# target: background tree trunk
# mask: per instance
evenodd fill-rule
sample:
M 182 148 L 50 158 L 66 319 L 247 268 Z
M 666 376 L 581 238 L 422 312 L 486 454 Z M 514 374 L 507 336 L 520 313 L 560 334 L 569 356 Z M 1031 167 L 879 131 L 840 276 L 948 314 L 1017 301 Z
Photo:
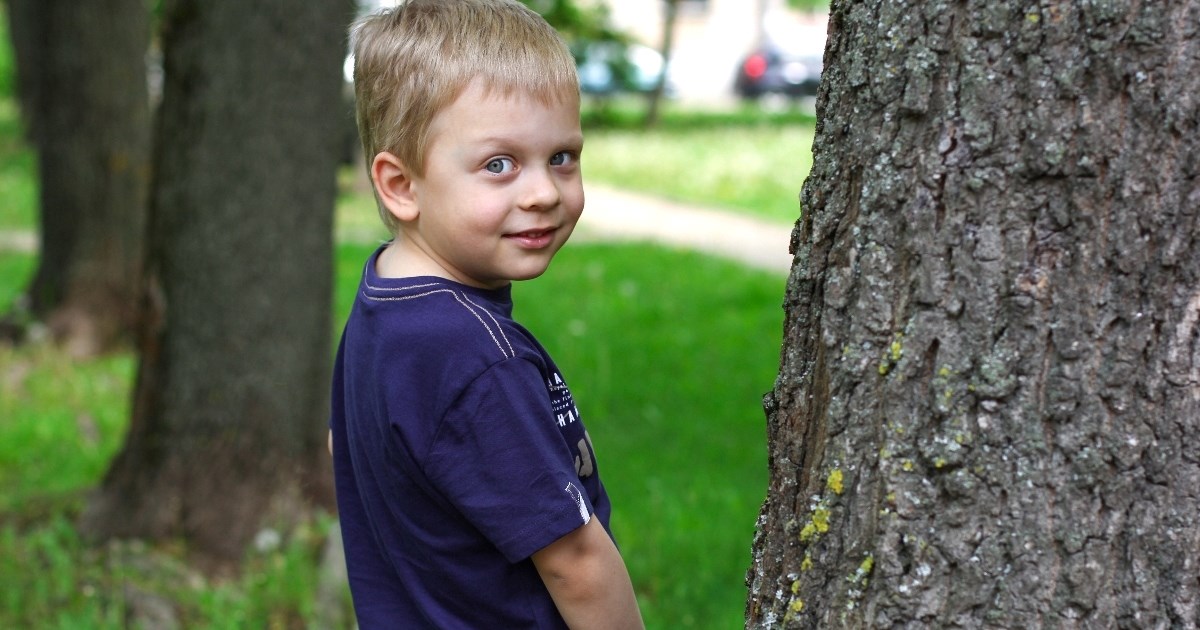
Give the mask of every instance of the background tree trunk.
M 286 526 L 305 515 L 311 502 L 332 505 L 331 475 L 325 445 L 331 337 L 331 240 L 340 121 L 341 68 L 352 1 L 299 4 L 285 0 L 181 0 L 168 4 L 164 18 L 165 85 L 156 146 L 147 313 L 130 433 L 85 517 L 85 526 L 98 536 L 182 537 L 211 570 L 239 562 L 251 537 L 263 526 Z
M 40 198 L 40 253 L 38 267 L 28 291 L 32 314 L 49 325 L 55 337 L 75 355 L 91 355 L 133 335 L 143 255 L 147 195 L 149 186 L 150 120 L 145 60 L 149 36 L 148 10 L 143 0 L 111 0 L 81 3 L 10 0 L 9 11 L 18 69 L 18 87 L 27 133 L 37 150 Z
M 787 288 L 785 341 L 777 386 L 767 398 L 770 476 L 749 578 L 748 627 L 980 627 L 1191 628 L 1200 624 L 1200 232 L 1200 2 L 1151 3 L 899 2 L 834 2 L 818 115 L 814 168 L 803 192 L 804 213 L 793 238 L 796 260 Z
M 678 21 L 679 0 L 664 0 L 662 7 L 663 13 L 663 21 L 661 38 L 659 50 L 664 64 L 662 70 L 655 83 L 652 90 L 647 94 L 647 111 L 644 122 L 644 127 L 651 128 L 657 126 L 660 120 L 660 110 L 667 84 L 668 67 L 673 54 L 675 29 Z

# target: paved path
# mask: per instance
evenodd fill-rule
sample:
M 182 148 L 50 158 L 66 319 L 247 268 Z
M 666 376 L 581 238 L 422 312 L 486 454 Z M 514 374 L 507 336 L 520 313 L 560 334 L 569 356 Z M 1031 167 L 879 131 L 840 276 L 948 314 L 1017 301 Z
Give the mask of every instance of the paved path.
M 793 259 L 788 252 L 791 230 L 790 226 L 709 208 L 701 208 L 588 183 L 586 187 L 586 208 L 577 230 L 577 235 L 590 240 L 615 239 L 640 239 L 700 250 L 762 269 L 787 274 Z
M 750 266 L 787 275 L 792 260 L 788 250 L 791 230 L 789 226 L 709 208 L 699 208 L 654 197 L 617 190 L 603 185 L 586 184 L 587 204 L 574 238 L 585 240 L 605 240 L 624 239 L 645 240 L 702 251 L 734 260 Z M 36 235 L 30 231 L 0 231 L 0 251 L 36 251 Z
M 36 235 L 33 231 L 27 230 L 0 230 L 0 252 L 10 251 L 25 252 L 34 252 L 38 247 Z

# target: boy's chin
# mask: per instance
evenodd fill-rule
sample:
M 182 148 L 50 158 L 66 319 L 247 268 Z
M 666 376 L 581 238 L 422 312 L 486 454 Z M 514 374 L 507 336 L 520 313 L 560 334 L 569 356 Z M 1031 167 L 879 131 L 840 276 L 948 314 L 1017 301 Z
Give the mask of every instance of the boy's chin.
M 536 279 L 545 273 L 548 268 L 548 265 L 538 270 L 530 270 L 529 272 L 517 274 L 512 274 L 510 281 L 516 282 Z
M 551 261 L 547 260 L 545 264 L 535 265 L 529 265 L 519 269 L 514 269 L 508 274 L 511 281 L 522 281 L 535 279 L 541 276 L 549 269 Z

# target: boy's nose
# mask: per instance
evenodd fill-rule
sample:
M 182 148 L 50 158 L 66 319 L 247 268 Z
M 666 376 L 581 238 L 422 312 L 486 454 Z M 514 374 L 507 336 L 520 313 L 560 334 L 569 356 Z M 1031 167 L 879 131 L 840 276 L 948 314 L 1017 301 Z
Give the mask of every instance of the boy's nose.
M 541 210 L 548 210 L 558 205 L 561 196 L 558 183 L 550 172 L 546 169 L 526 170 L 527 179 L 524 186 L 520 205 L 524 209 L 536 211 Z

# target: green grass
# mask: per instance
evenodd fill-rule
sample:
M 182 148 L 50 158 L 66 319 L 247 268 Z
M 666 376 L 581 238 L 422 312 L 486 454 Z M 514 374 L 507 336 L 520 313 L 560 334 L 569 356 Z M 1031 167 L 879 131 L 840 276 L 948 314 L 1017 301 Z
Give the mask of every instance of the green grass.
M 35 208 L 36 186 L 34 175 L 35 159 L 24 143 L 19 110 L 15 97 L 15 63 L 7 27 L 8 11 L 0 11 L 0 230 L 17 228 L 28 229 L 33 227 L 36 219 Z M 0 299 L 0 307 L 8 303 Z
M 613 523 L 649 628 L 740 628 L 754 522 L 766 487 L 765 436 L 759 397 L 773 385 L 780 343 L 784 278 L 692 253 L 639 244 L 576 244 L 566 247 L 545 276 L 516 287 L 517 314 L 554 355 L 569 380 L 595 442 L 600 470 L 615 504 Z M 88 492 L 97 485 L 125 435 L 135 358 L 129 353 L 78 363 L 41 341 L 0 351 L 0 628 L 125 628 L 133 609 L 170 604 L 187 628 L 283 628 L 319 625 L 316 565 L 331 522 L 324 518 L 295 533 L 277 549 L 249 555 L 245 574 L 231 581 L 207 581 L 184 564 L 179 544 L 150 547 L 139 543 L 86 544 L 73 526 Z M 588 179 L 791 222 L 798 214 L 796 199 L 811 141 L 812 120 L 796 113 L 668 111 L 658 131 L 636 131 L 636 108 L 607 110 L 604 128 L 589 125 L 585 165 Z M 34 230 L 36 223 L 35 159 L 21 140 L 14 101 L 0 94 L 0 230 Z M 370 195 L 353 189 L 354 174 L 343 173 L 344 194 L 339 200 L 336 300 L 338 322 L 345 318 L 363 260 L 382 233 Z M 0 250 L 0 312 L 13 304 L 36 265 L 33 253 Z
M 19 229 L 32 229 L 36 221 L 36 196 L 35 161 L 33 153 L 29 151 L 23 140 L 18 108 L 14 99 L 0 98 L 0 230 Z
M 31 344 L 25 348 L 13 349 L 0 345 L 0 440 L 0 485 L 5 491 L 0 497 L 0 514 L 26 511 L 39 503 L 73 505 L 79 492 L 97 481 L 123 439 L 128 415 L 128 391 L 133 373 L 133 361 L 129 355 L 118 355 L 84 363 L 76 363 L 46 344 Z
M 812 118 L 797 112 L 769 113 L 758 108 L 704 113 L 666 112 L 662 126 L 648 131 L 634 127 L 630 113 L 607 116 L 605 125 L 585 129 L 585 148 L 582 162 L 586 180 L 712 207 L 717 207 L 790 225 L 800 216 L 799 190 L 811 167 L 814 126 Z
M 640 244 L 573 244 L 562 252 L 546 276 L 516 287 L 517 314 L 551 351 L 570 382 L 596 444 L 599 465 L 615 505 L 613 523 L 650 628 L 727 628 L 740 626 L 745 592 L 743 581 L 756 514 L 765 490 L 765 440 L 759 398 L 772 385 L 780 340 L 782 278 L 695 254 Z M 246 575 L 234 582 L 207 582 L 178 563 L 179 551 L 118 544 L 94 549 L 81 542 L 72 525 L 88 489 L 96 485 L 124 434 L 134 359 L 126 354 L 75 365 L 45 343 L 0 351 L 0 565 L 0 627 L 121 627 L 133 591 L 174 603 L 189 628 L 280 627 L 313 620 L 317 543 L 328 525 L 319 523 L 276 552 L 252 557 Z M 363 260 L 373 245 L 344 243 L 337 250 L 338 320 L 344 319 Z M 29 269 L 30 254 L 0 254 L 0 269 Z M 4 274 L 0 290 L 11 292 L 12 275 Z
M 313 592 L 317 581 L 315 560 L 329 531 L 330 519 L 322 519 L 293 533 L 281 548 L 249 555 L 242 577 L 221 582 L 209 581 L 179 560 L 179 551 L 152 549 L 139 542 L 114 542 L 97 548 L 82 542 L 67 513 L 56 513 L 31 525 L 4 524 L 0 529 L 0 578 L 6 586 L 0 597 L 0 628 L 53 628 L 122 629 L 130 627 L 128 617 L 154 608 L 174 607 L 177 620 L 187 628 L 285 628 L 308 627 L 321 617 L 314 607 Z
M 547 346 L 568 378 L 595 443 L 600 469 L 614 503 L 613 527 L 637 590 L 649 628 L 734 628 L 743 625 L 744 581 L 754 524 L 766 487 L 765 436 L 761 397 L 771 387 L 780 346 L 782 279 L 695 254 L 637 245 L 589 245 L 565 248 L 545 277 L 515 289 L 516 313 Z

